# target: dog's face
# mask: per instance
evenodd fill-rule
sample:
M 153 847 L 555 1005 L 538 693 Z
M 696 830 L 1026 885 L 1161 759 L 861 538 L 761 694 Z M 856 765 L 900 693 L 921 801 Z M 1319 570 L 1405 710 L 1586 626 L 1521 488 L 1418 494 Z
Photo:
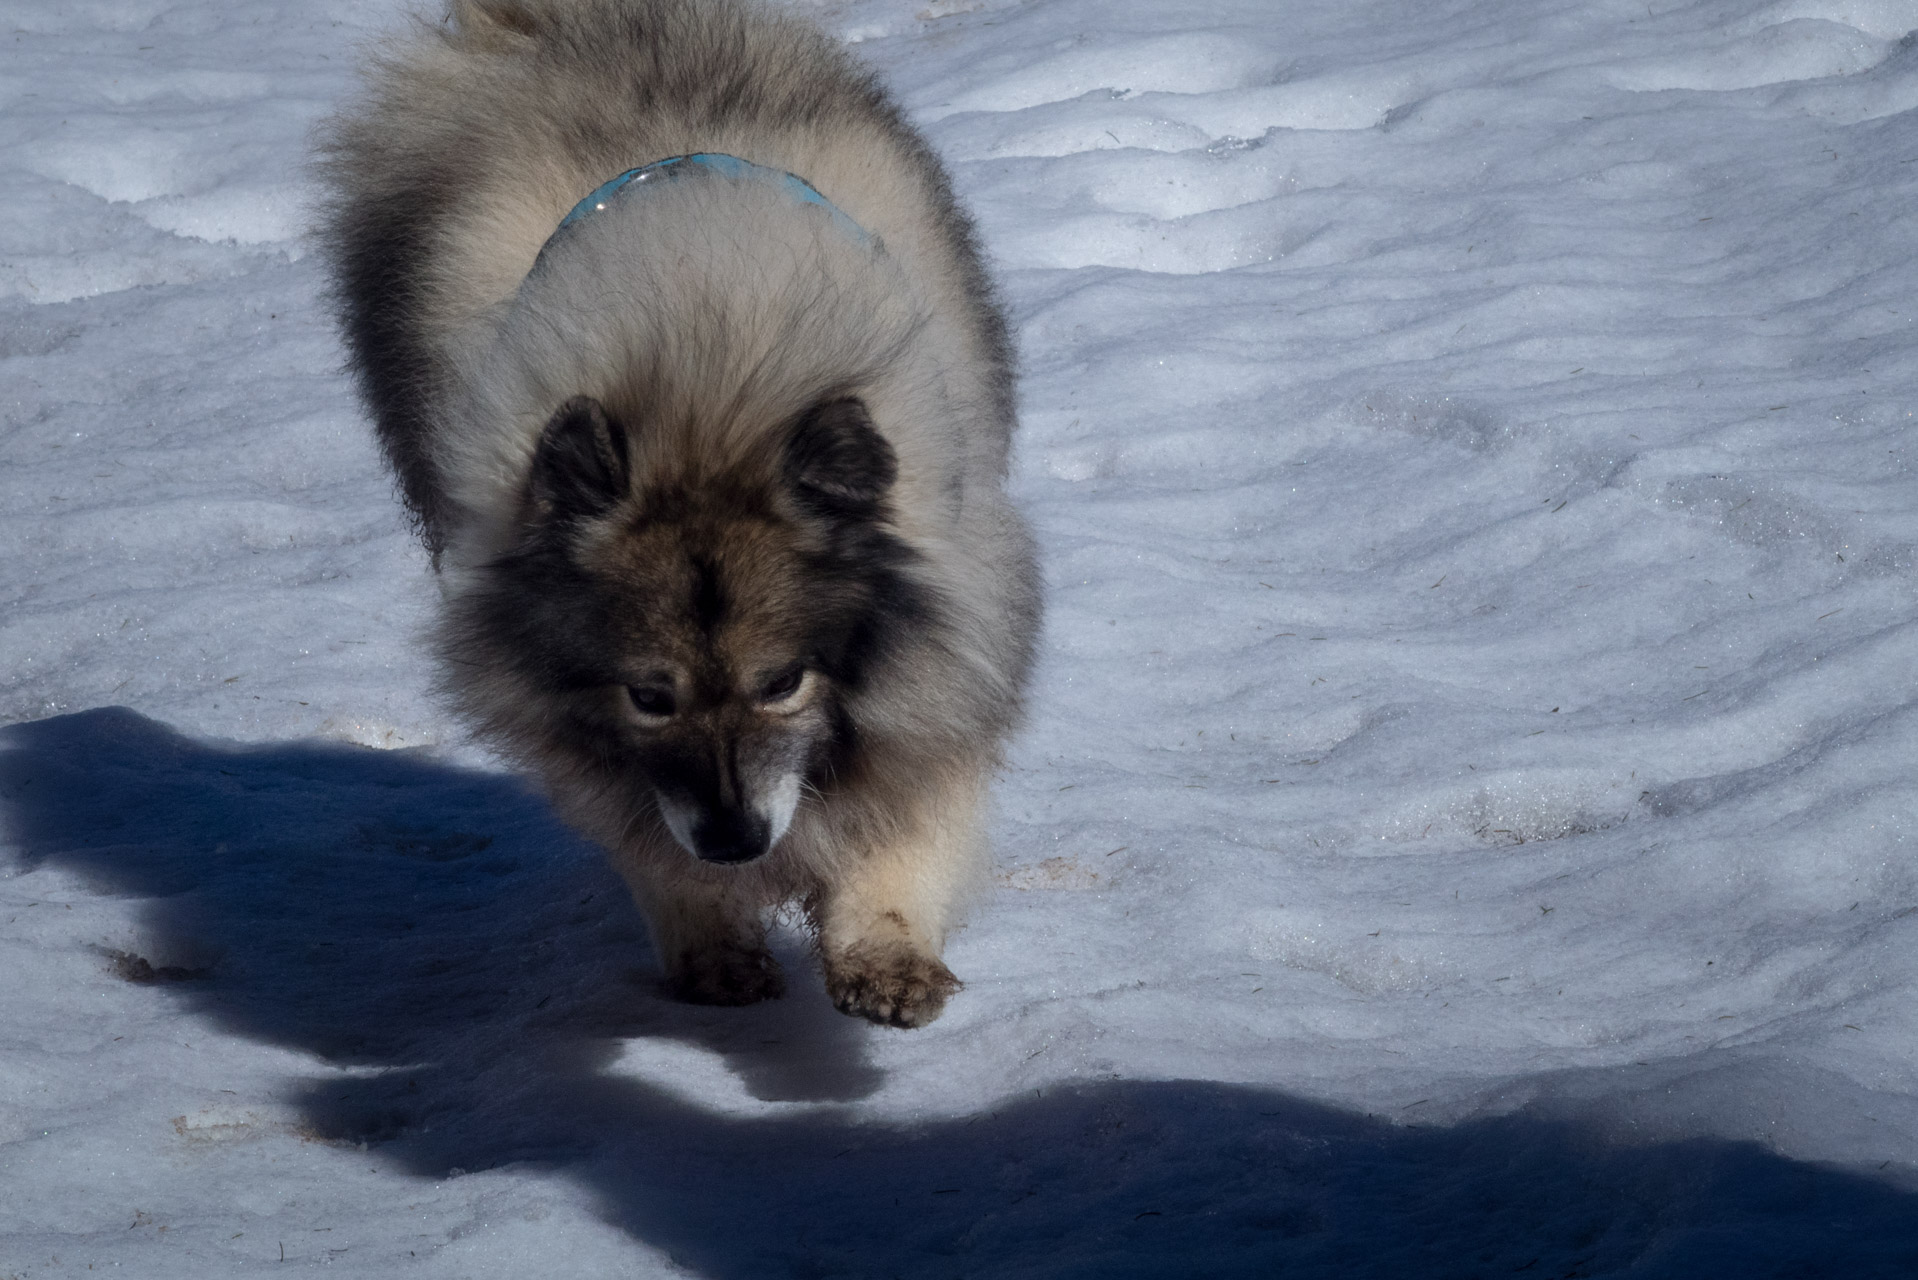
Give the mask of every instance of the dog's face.
M 857 734 L 845 707 L 895 633 L 925 606 L 902 569 L 911 555 L 887 529 L 886 496 L 896 474 L 896 458 L 858 400 L 840 396 L 818 401 L 781 430 L 777 453 L 754 468 L 697 480 L 649 475 L 624 426 L 583 396 L 563 404 L 544 431 L 527 484 L 523 545 L 493 568 L 499 576 L 487 623 L 505 660 L 557 696 L 566 732 L 591 739 L 595 752 L 643 779 L 666 826 L 683 849 L 709 863 L 744 863 L 766 854 L 786 834 L 805 795 L 826 788 Z
M 608 531 L 589 548 L 599 573 L 620 597 L 607 637 L 616 647 L 621 686 L 613 696 L 628 743 L 653 787 L 661 816 L 681 846 L 703 860 L 726 863 L 748 861 L 764 854 L 786 833 L 809 777 L 823 765 L 832 736 L 830 680 L 820 668 L 804 590 L 805 562 L 792 544 L 794 531 L 775 516 L 730 503 L 731 510 L 681 510 Z

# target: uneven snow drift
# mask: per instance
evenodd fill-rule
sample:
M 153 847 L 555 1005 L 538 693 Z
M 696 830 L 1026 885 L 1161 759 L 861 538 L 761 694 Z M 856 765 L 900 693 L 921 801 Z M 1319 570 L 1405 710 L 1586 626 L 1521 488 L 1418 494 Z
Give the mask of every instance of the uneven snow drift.
M 1918 1273 L 1918 503 L 1918 4 L 1908 0 L 1147 3 L 1143 0 L 794 0 L 879 66 L 952 165 L 1005 287 L 1027 370 L 1016 491 L 1041 531 L 1052 609 L 1032 714 L 998 789 L 1000 884 L 948 955 L 969 987 L 931 1029 L 888 1033 L 834 1015 L 787 937 L 795 995 L 751 1011 L 692 1010 L 660 997 L 640 922 L 609 872 L 437 707 L 417 635 L 436 592 L 352 400 L 306 236 L 306 133 L 350 88 L 355 49 L 401 20 L 390 0 L 15 0 L 0 92 L 0 763 L 0 1275 L 238 1276 L 284 1262 L 363 1276 L 1904 1276 Z

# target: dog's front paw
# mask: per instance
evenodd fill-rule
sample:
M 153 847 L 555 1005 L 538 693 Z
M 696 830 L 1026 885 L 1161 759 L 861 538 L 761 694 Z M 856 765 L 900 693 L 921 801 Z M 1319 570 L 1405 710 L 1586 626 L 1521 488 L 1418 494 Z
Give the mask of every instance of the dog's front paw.
M 742 1006 L 784 995 L 784 979 L 777 962 L 766 949 L 735 945 L 726 945 L 685 953 L 667 976 L 667 988 L 674 998 L 691 1003 L 711 1005 Z
M 927 1025 L 941 1014 L 948 998 L 963 985 L 939 959 L 900 944 L 886 947 L 856 946 L 826 960 L 826 988 L 836 1007 L 846 1014 L 864 1017 L 878 1024 L 909 1028 Z

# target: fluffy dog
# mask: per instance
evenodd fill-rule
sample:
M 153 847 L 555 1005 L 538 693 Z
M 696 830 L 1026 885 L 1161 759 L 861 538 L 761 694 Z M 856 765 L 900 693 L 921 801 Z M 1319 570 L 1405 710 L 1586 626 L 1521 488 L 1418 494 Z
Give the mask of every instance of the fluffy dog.
M 985 784 L 1018 713 L 1040 615 L 1033 545 L 1003 490 L 1014 413 L 1007 330 L 942 167 L 871 76 L 815 30 L 738 0 L 455 0 L 444 23 L 421 27 L 374 58 L 367 93 L 327 128 L 321 162 L 332 195 L 324 230 L 352 364 L 401 490 L 441 576 L 445 604 L 437 634 L 447 688 L 481 733 L 541 776 L 562 815 L 605 846 L 647 918 L 671 990 L 687 1000 L 738 1005 L 780 994 L 783 980 L 764 943 L 768 912 L 796 902 L 812 926 L 829 993 L 842 1011 L 901 1027 L 930 1022 L 959 984 L 940 958 L 946 936 L 987 861 L 978 822 Z

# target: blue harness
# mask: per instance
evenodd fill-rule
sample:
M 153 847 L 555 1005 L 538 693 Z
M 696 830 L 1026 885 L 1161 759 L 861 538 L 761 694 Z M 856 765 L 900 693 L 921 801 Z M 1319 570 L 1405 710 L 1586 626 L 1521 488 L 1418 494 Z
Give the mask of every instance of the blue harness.
M 698 153 L 662 159 L 622 173 L 595 188 L 566 214 L 540 251 L 540 258 L 567 229 L 605 208 L 615 199 L 630 191 L 708 173 L 734 180 L 751 180 L 773 184 L 795 202 L 815 206 L 824 211 L 834 227 L 858 245 L 872 245 L 873 237 L 808 183 L 794 175 L 720 153 Z

